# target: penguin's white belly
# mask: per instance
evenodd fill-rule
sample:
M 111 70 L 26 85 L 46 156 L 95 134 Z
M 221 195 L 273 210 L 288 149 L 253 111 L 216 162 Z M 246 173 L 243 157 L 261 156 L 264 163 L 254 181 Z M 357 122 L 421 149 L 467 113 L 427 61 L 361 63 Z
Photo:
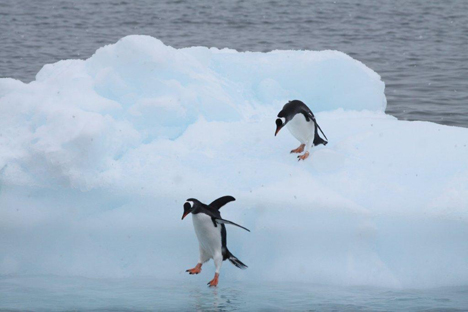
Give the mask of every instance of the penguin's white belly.
M 203 213 L 199 213 L 197 214 L 192 214 L 192 219 L 196 234 L 200 244 L 200 247 L 211 257 L 218 253 L 221 253 L 222 246 L 221 235 L 221 225 L 214 226 L 211 217 Z
M 314 139 L 315 131 L 314 121 L 307 122 L 303 114 L 299 113 L 294 116 L 292 120 L 289 121 L 286 125 L 291 134 L 298 140 L 303 144 L 307 143 L 312 144 Z

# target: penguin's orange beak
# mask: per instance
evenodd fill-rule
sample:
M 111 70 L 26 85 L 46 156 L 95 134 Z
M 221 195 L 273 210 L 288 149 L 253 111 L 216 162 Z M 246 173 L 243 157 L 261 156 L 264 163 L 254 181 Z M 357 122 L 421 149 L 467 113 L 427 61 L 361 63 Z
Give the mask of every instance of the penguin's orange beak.
M 281 125 L 277 125 L 277 128 L 275 132 L 275 137 L 277 135 L 280 130 L 281 130 L 283 126 Z
M 185 211 L 181 219 L 182 220 L 191 212 L 189 211 L 186 212 Z

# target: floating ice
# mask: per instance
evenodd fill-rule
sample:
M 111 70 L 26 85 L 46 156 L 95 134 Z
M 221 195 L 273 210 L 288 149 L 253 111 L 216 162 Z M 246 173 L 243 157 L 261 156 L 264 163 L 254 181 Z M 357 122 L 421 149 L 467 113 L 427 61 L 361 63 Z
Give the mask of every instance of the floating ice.
M 233 195 L 238 200 L 221 209 L 223 216 L 253 230 L 249 233 L 228 227 L 228 242 L 231 252 L 248 265 L 249 270 L 241 271 L 227 263 L 223 265 L 221 282 L 252 279 L 402 287 L 425 287 L 468 284 L 468 130 L 425 122 L 399 121 L 385 113 L 384 85 L 377 74 L 361 63 L 340 52 L 282 51 L 258 53 L 202 48 L 174 49 L 151 37 L 129 36 L 112 45 L 101 48 L 88 60 L 68 60 L 45 66 L 29 85 L 12 79 L 0 79 L 0 274 L 49 274 L 94 277 L 148 276 L 184 280 L 201 279 L 185 275 L 184 270 L 196 264 L 198 248 L 191 221 L 180 221 L 185 199 L 193 196 L 207 203 L 222 195 Z M 300 99 L 310 106 L 329 139 L 329 145 L 312 148 L 310 160 L 300 163 L 288 152 L 299 144 L 286 130 L 274 138 L 275 116 L 286 100 Z M 213 267 L 209 263 L 203 273 L 206 281 L 211 278 Z

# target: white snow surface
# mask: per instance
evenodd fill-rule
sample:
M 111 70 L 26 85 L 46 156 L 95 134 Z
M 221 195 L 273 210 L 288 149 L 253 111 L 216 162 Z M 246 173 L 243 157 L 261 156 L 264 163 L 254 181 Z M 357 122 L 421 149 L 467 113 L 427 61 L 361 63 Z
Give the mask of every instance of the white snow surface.
M 258 53 L 199 47 L 175 49 L 149 36 L 127 36 L 115 44 L 102 47 L 88 60 L 68 60 L 44 66 L 33 82 L 26 84 L 9 78 L 0 80 L 0 275 L 24 275 L 47 274 L 93 277 L 151 276 L 155 278 L 206 283 L 215 271 L 212 261 L 205 265 L 200 278 L 186 275 L 185 270 L 194 266 L 198 259 L 198 244 L 191 221 L 181 221 L 184 201 L 192 196 L 206 203 L 226 194 L 238 199 L 222 208 L 222 217 L 248 227 L 251 232 L 228 226 L 228 246 L 232 253 L 250 267 L 242 272 L 226 261 L 221 270 L 220 284 L 233 280 L 265 280 L 347 285 L 371 285 L 391 287 L 430 287 L 468 284 L 468 129 L 438 125 L 433 123 L 400 121 L 385 113 L 384 84 L 375 72 L 345 54 L 335 51 L 277 51 Z M 276 115 L 287 101 L 299 98 L 310 106 L 329 140 L 328 146 L 313 147 L 309 160 L 300 163 L 289 151 L 300 144 L 284 129 L 274 137 Z

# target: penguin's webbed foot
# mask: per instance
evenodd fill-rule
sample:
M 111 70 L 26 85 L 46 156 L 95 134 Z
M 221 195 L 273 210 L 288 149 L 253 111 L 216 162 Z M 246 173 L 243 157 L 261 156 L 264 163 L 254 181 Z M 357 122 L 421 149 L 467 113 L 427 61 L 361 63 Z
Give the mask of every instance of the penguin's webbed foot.
M 186 273 L 187 271 L 190 275 L 199 274 L 201 271 L 201 266 L 202 266 L 201 264 L 197 264 L 196 267 L 195 267 L 191 269 L 186 270 Z
M 291 150 L 290 154 L 291 153 L 302 153 L 304 150 L 305 144 L 301 144 L 298 148 Z
M 218 280 L 219 274 L 217 273 L 215 273 L 215 275 L 213 279 L 209 282 L 206 284 L 210 286 L 208 287 L 216 287 L 218 284 Z
M 302 155 L 297 156 L 298 160 L 298 161 L 307 159 L 309 156 L 309 152 L 306 152 Z

